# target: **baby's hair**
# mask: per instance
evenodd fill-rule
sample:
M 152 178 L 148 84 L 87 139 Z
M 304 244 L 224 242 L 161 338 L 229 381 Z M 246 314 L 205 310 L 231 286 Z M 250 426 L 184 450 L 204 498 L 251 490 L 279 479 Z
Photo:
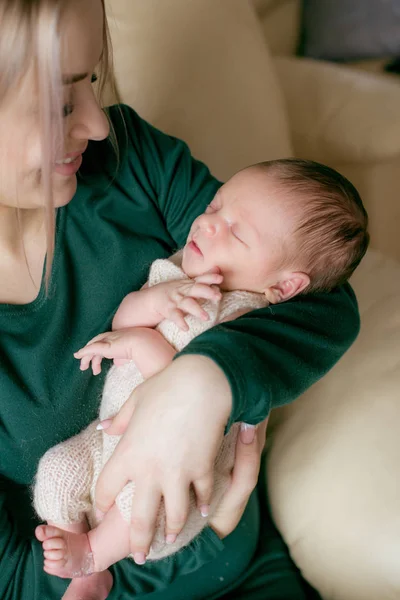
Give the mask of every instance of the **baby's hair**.
M 314 161 L 289 158 L 260 163 L 257 167 L 270 173 L 286 188 L 292 205 L 299 215 L 292 237 L 288 259 L 310 277 L 310 284 L 302 293 L 329 291 L 348 280 L 364 256 L 369 245 L 368 216 L 358 192 L 352 183 L 334 169 Z

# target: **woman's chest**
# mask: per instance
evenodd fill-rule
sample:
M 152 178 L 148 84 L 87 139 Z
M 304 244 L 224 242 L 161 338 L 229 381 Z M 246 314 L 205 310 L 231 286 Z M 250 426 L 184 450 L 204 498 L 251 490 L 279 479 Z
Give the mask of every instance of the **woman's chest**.
M 47 298 L 43 293 L 32 305 L 9 307 L 7 311 L 0 311 L 0 443 L 0 474 L 16 482 L 26 484 L 31 483 L 39 459 L 49 447 L 77 433 L 97 416 L 107 364 L 100 376 L 94 377 L 89 371 L 81 372 L 73 353 L 95 335 L 110 328 L 113 315 L 124 295 L 141 286 L 147 278 L 148 269 L 153 259 L 171 254 L 171 249 L 159 236 L 146 237 L 130 232 L 126 234 L 120 231 L 115 236 L 115 229 L 105 227 L 99 239 L 86 241 L 79 237 L 65 238 L 55 257 L 52 282 Z

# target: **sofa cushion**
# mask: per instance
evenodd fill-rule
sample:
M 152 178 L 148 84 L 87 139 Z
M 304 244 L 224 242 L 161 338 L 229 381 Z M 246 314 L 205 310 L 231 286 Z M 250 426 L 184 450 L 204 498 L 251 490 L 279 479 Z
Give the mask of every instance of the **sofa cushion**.
M 224 179 L 240 168 L 258 161 L 291 155 L 292 151 L 284 104 L 261 28 L 252 4 L 242 0 L 223 2 L 207 0 L 108 0 L 108 13 L 114 50 L 117 82 L 123 101 L 129 104 L 154 125 L 187 141 L 194 155 L 207 163 L 216 176 Z
M 272 436 L 268 464 L 269 492 L 274 518 L 288 545 L 292 556 L 304 575 L 326 600 L 398 600 L 400 593 L 400 488 L 398 472 L 400 463 L 400 263 L 395 262 L 374 251 L 369 251 L 352 280 L 359 302 L 362 321 L 361 333 L 353 346 L 331 372 L 291 406 L 282 408 L 273 415 L 271 425 Z
M 298 46 L 301 17 L 301 0 L 253 0 L 254 5 L 270 50 L 273 55 L 288 56 L 295 54 Z
M 302 38 L 301 51 L 306 56 L 314 58 L 332 60 L 350 60 L 366 58 L 375 58 L 400 55 L 400 8 L 398 0 L 331 0 L 323 2 L 319 0 L 303 0 Z

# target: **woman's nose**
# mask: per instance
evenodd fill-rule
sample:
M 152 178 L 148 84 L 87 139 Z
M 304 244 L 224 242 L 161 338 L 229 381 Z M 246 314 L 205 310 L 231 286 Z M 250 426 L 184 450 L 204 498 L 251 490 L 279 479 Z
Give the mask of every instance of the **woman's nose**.
M 85 102 L 72 113 L 70 121 L 70 130 L 69 134 L 71 138 L 99 141 L 104 140 L 109 134 L 110 128 L 108 120 L 104 112 L 100 107 L 96 99 L 92 90 L 89 92 Z

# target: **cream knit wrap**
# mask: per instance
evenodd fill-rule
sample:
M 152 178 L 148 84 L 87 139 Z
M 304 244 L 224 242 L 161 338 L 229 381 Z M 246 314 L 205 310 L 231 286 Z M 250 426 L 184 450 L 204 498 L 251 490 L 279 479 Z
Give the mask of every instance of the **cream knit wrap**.
M 79 522 L 87 517 L 92 528 L 98 524 L 94 514 L 95 488 L 100 471 L 112 454 L 121 436 L 111 436 L 96 430 L 97 420 L 79 434 L 47 451 L 40 461 L 34 489 L 34 505 L 40 519 L 61 525 Z M 248 311 L 264 307 L 268 304 L 264 295 L 241 291 L 225 292 L 219 302 L 203 301 L 202 305 L 209 315 L 209 321 L 204 321 L 192 316 L 187 316 L 188 331 L 182 331 L 172 321 L 164 320 L 156 328 L 176 350 L 180 351 L 195 337 L 239 310 Z M 119 367 L 112 366 L 106 378 L 100 408 L 100 420 L 106 419 L 116 415 L 133 390 L 144 380 L 134 362 Z M 156 533 L 148 559 L 156 560 L 174 553 L 189 543 L 207 524 L 209 520 L 200 515 L 192 492 L 188 519 L 175 544 L 165 544 L 165 512 L 162 504 L 159 512 Z M 235 424 L 225 437 L 215 462 L 215 480 L 209 518 L 213 515 L 226 489 L 234 462 L 235 447 L 239 424 Z M 179 266 L 181 253 L 170 258 L 157 260 L 152 264 L 148 282 L 150 286 L 167 281 L 188 278 Z M 129 482 L 119 494 L 116 502 L 124 519 L 130 521 L 134 482 Z

